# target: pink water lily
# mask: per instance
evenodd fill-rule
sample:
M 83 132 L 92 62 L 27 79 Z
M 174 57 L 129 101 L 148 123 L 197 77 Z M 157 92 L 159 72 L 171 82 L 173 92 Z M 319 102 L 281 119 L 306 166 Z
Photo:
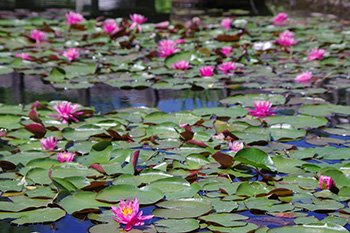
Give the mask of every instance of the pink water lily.
M 130 19 L 131 19 L 133 23 L 131 24 L 130 29 L 131 30 L 136 27 L 140 32 L 142 29 L 141 24 L 145 23 L 145 22 L 149 19 L 144 16 L 143 15 L 134 13 L 135 14 L 130 14 Z
M 229 54 L 233 49 L 232 47 L 231 47 L 222 47 L 220 50 L 220 52 L 226 56 L 227 58 Z
M 139 211 L 139 203 L 137 198 L 135 196 L 133 203 L 128 199 L 126 204 L 123 199 L 120 199 L 119 207 L 113 206 L 114 205 L 111 206 L 113 214 L 117 215 L 116 216 L 112 218 L 116 221 L 122 224 L 126 224 L 125 229 L 127 231 L 132 230 L 130 229 L 134 226 L 140 226 L 144 225 L 144 221 L 153 218 L 154 215 L 150 215 L 142 216 L 143 212 L 144 211 Z
M 189 69 L 189 62 L 185 60 L 180 60 L 176 61 L 176 62 L 172 64 L 171 68 L 174 69 L 186 70 Z
M 170 39 L 163 39 L 158 42 L 158 56 L 161 57 L 166 57 L 174 53 L 179 51 L 178 47 L 177 49 L 176 46 L 176 42 Z
M 307 55 L 308 61 L 317 60 L 322 60 L 324 56 L 325 52 L 325 50 L 323 49 L 312 49 L 312 50 L 308 52 L 308 57 Z
M 334 188 L 336 187 L 336 183 L 335 182 L 332 178 L 333 177 L 325 176 L 321 175 L 319 181 L 319 185 L 320 189 L 329 189 Z
M 40 141 L 41 144 L 43 149 L 51 151 L 53 151 L 56 147 L 58 141 L 59 140 L 52 136 L 41 140 Z
M 244 145 L 243 142 L 235 141 L 233 142 L 229 142 L 229 146 L 232 151 L 237 152 L 242 149 L 243 149 Z
M 73 161 L 73 160 L 75 156 L 75 154 L 70 152 L 64 151 L 66 152 L 61 152 L 57 154 L 57 158 L 61 163 Z
M 229 62 L 224 62 L 220 65 L 218 66 L 218 70 L 225 73 L 225 74 L 229 74 L 230 72 L 231 71 L 236 69 L 235 63 L 231 61 L 227 61 Z
M 228 30 L 233 28 L 231 26 L 232 20 L 232 19 L 228 17 L 224 19 L 221 21 L 221 25 L 224 29 Z
M 67 21 L 64 22 L 64 23 L 72 25 L 75 24 L 77 24 L 85 20 L 85 19 L 80 13 L 76 13 L 71 11 L 68 13 L 66 13 L 66 17 Z
M 111 33 L 118 28 L 118 26 L 115 20 L 113 19 L 108 19 L 104 21 L 103 26 L 103 27 L 107 33 Z
M 252 102 L 254 103 L 255 110 L 249 109 L 250 108 L 246 109 L 252 114 L 250 115 L 255 116 L 259 118 L 275 115 L 274 111 L 273 113 L 272 111 L 276 109 L 276 107 L 272 108 L 272 103 L 268 101 L 262 101 L 258 100 L 260 101 L 256 101 Z
M 294 80 L 299 83 L 308 83 L 310 79 L 311 79 L 313 75 L 312 72 L 308 71 L 304 71 L 306 72 L 302 72 L 302 73 L 297 75 Z
M 288 17 L 287 13 L 283 12 L 282 13 L 278 13 L 272 20 L 272 24 L 277 26 L 281 26 L 285 25 L 286 21 L 287 21 Z
M 49 116 L 59 117 L 55 120 L 59 120 L 58 121 L 62 119 L 62 123 L 69 123 L 71 119 L 72 120 L 77 122 L 79 121 L 76 117 L 79 115 L 83 114 L 83 112 L 76 112 L 77 110 L 80 106 L 77 104 L 72 105 L 72 103 L 71 102 L 63 101 L 65 102 L 57 103 L 55 107 L 54 105 L 53 108 L 59 113 L 57 114 L 53 114 Z
M 44 31 L 36 30 L 38 29 L 34 29 L 30 31 L 32 32 L 31 33 L 30 38 L 36 41 L 37 45 L 38 44 L 43 41 L 45 41 L 46 33 Z
M 285 31 L 281 33 L 279 37 L 276 41 L 276 42 L 282 46 L 287 47 L 289 47 L 294 45 L 298 42 L 294 39 L 294 33 L 293 33 L 289 31 Z
M 24 60 L 33 60 L 30 55 L 29 53 L 20 53 L 15 55 L 16 58 L 20 58 Z
M 73 48 L 69 48 L 65 51 L 64 51 L 62 55 L 66 57 L 66 59 L 67 57 L 69 61 L 73 61 L 78 59 L 77 58 L 81 55 L 80 54 L 78 50 L 79 49 Z
M 215 68 L 214 66 L 203 66 L 205 67 L 201 67 L 199 70 L 199 72 L 200 72 L 202 76 L 207 77 L 213 76 L 213 72 Z

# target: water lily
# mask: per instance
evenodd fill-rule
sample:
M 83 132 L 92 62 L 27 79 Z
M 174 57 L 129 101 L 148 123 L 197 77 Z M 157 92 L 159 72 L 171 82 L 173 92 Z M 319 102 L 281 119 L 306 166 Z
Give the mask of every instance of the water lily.
M 334 180 L 333 181 L 332 177 L 326 176 L 322 176 L 324 175 L 320 176 L 319 183 L 320 189 L 329 189 L 336 188 L 336 184 Z
M 73 161 L 75 154 L 70 152 L 64 151 L 66 152 L 61 152 L 57 154 L 57 158 L 61 163 Z
M 297 43 L 297 42 L 294 38 L 294 33 L 293 33 L 289 31 L 285 31 L 281 33 L 279 37 L 276 41 L 276 42 L 282 46 L 287 47 L 293 46 L 293 45 Z
M 54 114 L 49 116 L 59 117 L 55 120 L 61 120 L 62 118 L 62 123 L 69 123 L 70 120 L 73 120 L 77 122 L 79 121 L 76 117 L 79 115 L 83 114 L 83 112 L 76 112 L 77 110 L 80 106 L 77 104 L 72 105 L 72 103 L 71 102 L 63 101 L 65 102 L 57 103 L 56 106 L 53 106 L 54 110 L 55 110 L 60 114 Z
M 113 206 L 112 204 L 111 208 L 112 212 L 117 216 L 112 218 L 114 219 L 114 220 L 122 224 L 126 224 L 125 229 L 127 231 L 132 230 L 130 229 L 134 226 L 140 226 L 144 225 L 144 220 L 148 220 L 152 218 L 153 218 L 154 215 L 150 215 L 142 216 L 143 212 L 144 211 L 139 211 L 139 203 L 137 198 L 135 196 L 133 203 L 128 199 L 126 204 L 123 199 L 120 200 L 119 207 Z
M 174 53 L 179 51 L 178 47 L 177 49 L 176 46 L 176 42 L 170 39 L 163 39 L 158 42 L 158 56 L 161 57 L 166 57 Z
M 302 73 L 297 75 L 294 80 L 299 83 L 308 83 L 310 79 L 311 79 L 313 75 L 312 72 L 308 71 L 304 71 L 306 72 L 302 72 Z
M 205 67 L 201 67 L 199 70 L 199 72 L 200 72 L 202 76 L 206 77 L 206 76 L 208 77 L 213 76 L 213 72 L 215 67 L 213 66 L 203 66 Z
M 143 15 L 134 13 L 135 14 L 130 14 L 130 19 L 131 19 L 133 23 L 131 24 L 130 29 L 131 30 L 136 27 L 140 32 L 142 29 L 141 24 L 142 24 L 148 20 L 149 19 L 144 16 Z
M 226 56 L 227 58 L 229 54 L 233 49 L 232 47 L 231 47 L 222 47 L 220 50 L 220 52 Z
M 229 142 L 229 146 L 232 151 L 237 152 L 242 149 L 243 149 L 244 145 L 243 142 L 235 141 L 233 142 Z
M 30 31 L 32 32 L 31 33 L 30 38 L 36 41 L 37 45 L 38 44 L 43 41 L 45 41 L 46 33 L 44 31 L 36 30 L 38 29 L 34 29 Z
M 286 21 L 287 21 L 288 17 L 287 13 L 283 12 L 282 13 L 278 13 L 272 20 L 272 24 L 276 26 L 281 26 L 285 25 Z
M 272 108 L 272 103 L 269 101 L 262 101 L 258 100 L 260 101 L 256 101 L 252 102 L 254 103 L 255 110 L 250 109 L 246 109 L 252 114 L 250 115 L 255 116 L 259 118 L 264 117 L 275 115 L 274 111 L 273 113 L 272 111 L 276 109 L 276 107 Z
M 231 71 L 236 69 L 235 63 L 230 61 L 226 62 L 224 62 L 220 65 L 218 67 L 219 71 L 221 71 L 225 73 L 225 74 L 229 74 L 230 72 Z
M 113 19 L 108 19 L 104 21 L 103 26 L 103 27 L 107 33 L 112 33 L 116 28 L 117 30 L 118 26 L 115 20 Z
M 224 19 L 221 21 L 221 26 L 227 30 L 232 29 L 231 24 L 232 23 L 232 19 L 228 17 Z
M 77 24 L 85 20 L 85 19 L 80 13 L 76 13 L 71 11 L 68 13 L 66 13 L 66 17 L 67 21 L 64 22 L 64 23 L 72 25 L 75 24 Z
M 325 52 L 325 50 L 323 49 L 311 49 L 313 50 L 309 51 L 307 58 L 308 58 L 308 61 L 317 60 L 322 60 L 324 56 Z
M 64 51 L 62 55 L 66 57 L 66 59 L 67 57 L 69 61 L 73 61 L 78 59 L 77 58 L 81 55 L 80 54 L 78 50 L 79 49 L 73 48 L 69 48 L 65 51 Z
M 58 141 L 59 140 L 52 136 L 41 140 L 40 141 L 41 144 L 43 149 L 47 150 L 52 151 L 54 150 L 56 146 Z
M 185 60 L 180 60 L 176 61 L 176 62 L 172 64 L 171 68 L 174 69 L 186 70 L 189 69 L 189 62 Z
M 20 58 L 24 60 L 33 60 L 30 55 L 29 53 L 19 53 L 15 55 L 16 58 Z

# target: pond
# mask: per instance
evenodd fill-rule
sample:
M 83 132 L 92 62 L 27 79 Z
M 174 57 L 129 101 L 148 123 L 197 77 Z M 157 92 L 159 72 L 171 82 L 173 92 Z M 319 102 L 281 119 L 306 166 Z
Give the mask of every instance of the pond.
M 112 219 L 136 214 L 139 204 L 145 218 L 131 223 L 133 232 L 310 232 L 348 232 L 350 189 L 349 165 L 350 137 L 349 114 L 350 110 L 349 47 L 350 24 L 320 13 L 306 18 L 292 17 L 281 13 L 273 21 L 272 16 L 237 16 L 233 11 L 219 17 L 200 16 L 181 23 L 148 22 L 139 14 L 131 18 L 96 18 L 84 19 L 81 15 L 70 13 L 68 18 L 61 10 L 51 10 L 57 14 L 46 18 L 47 12 L 17 19 L 18 14 L 8 15 L 0 21 L 0 81 L 1 85 L 0 126 L 0 160 L 1 174 L 0 226 L 3 232 L 122 232 L 129 226 Z M 120 204 L 128 199 L 134 202 L 133 206 Z

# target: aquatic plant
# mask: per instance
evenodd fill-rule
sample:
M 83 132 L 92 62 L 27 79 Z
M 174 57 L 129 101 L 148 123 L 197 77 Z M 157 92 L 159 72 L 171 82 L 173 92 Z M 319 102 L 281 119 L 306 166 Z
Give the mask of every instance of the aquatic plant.
M 76 122 L 80 121 L 76 118 L 79 115 L 84 114 L 81 112 L 76 112 L 79 108 L 80 106 L 77 104 L 72 105 L 72 103 L 67 101 L 62 101 L 64 102 L 57 103 L 56 105 L 52 106 L 54 109 L 58 114 L 53 114 L 50 116 L 59 117 L 55 120 L 62 120 L 63 125 L 64 124 L 68 123 L 72 120 Z
M 77 24 L 85 20 L 85 18 L 79 13 L 74 12 L 70 11 L 71 12 L 66 13 L 66 15 L 65 15 L 67 20 L 63 22 L 70 25 L 72 25 Z
M 67 151 L 63 152 L 61 152 L 57 153 L 57 159 L 62 163 L 66 162 L 70 162 L 73 161 L 73 160 L 75 156 L 75 154 Z
M 256 101 L 252 102 L 254 103 L 255 110 L 247 108 L 249 109 L 246 109 L 252 114 L 250 115 L 255 116 L 259 118 L 270 116 L 272 116 L 276 114 L 273 112 L 276 108 L 277 107 L 272 108 L 272 103 L 268 101 L 262 101 L 258 100 L 260 101 Z
M 52 136 L 48 137 L 44 139 L 40 140 L 40 142 L 42 146 L 43 149 L 51 151 L 55 150 L 58 140 L 58 139 Z
M 145 23 L 145 22 L 149 19 L 144 16 L 143 15 L 134 13 L 135 14 L 130 14 L 130 18 L 132 21 L 132 23 L 129 29 L 132 30 L 133 28 L 137 28 L 139 32 L 140 31 L 142 30 L 141 24 Z
M 213 76 L 213 72 L 215 68 L 214 66 L 204 66 L 200 68 L 199 67 L 199 71 L 202 76 L 207 77 Z

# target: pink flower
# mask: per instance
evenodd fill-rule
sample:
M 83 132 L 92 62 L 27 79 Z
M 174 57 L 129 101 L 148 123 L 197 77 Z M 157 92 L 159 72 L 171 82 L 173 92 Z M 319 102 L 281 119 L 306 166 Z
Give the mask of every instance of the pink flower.
M 186 21 L 185 26 L 186 29 L 195 28 L 199 28 L 201 24 L 202 20 L 198 17 L 194 17 L 190 20 Z
M 299 83 L 308 83 L 308 82 L 312 77 L 313 76 L 312 72 L 306 71 L 304 72 L 303 72 L 300 74 L 296 76 L 294 80 Z
M 221 26 L 227 30 L 232 29 L 231 24 L 232 23 L 232 19 L 228 17 L 224 19 L 221 21 Z
M 160 40 L 158 44 L 158 56 L 161 57 L 166 57 L 174 53 L 179 51 L 176 47 L 176 42 L 170 39 L 163 39 L 165 40 Z
M 24 60 L 33 60 L 30 55 L 29 53 L 20 53 L 15 55 L 16 58 L 20 58 Z
M 142 216 L 143 212 L 144 211 L 139 211 L 139 203 L 136 197 L 135 196 L 133 203 L 128 199 L 126 204 L 121 198 L 119 205 L 119 208 L 115 206 L 111 206 L 113 214 L 117 215 L 115 216 L 117 217 L 113 217 L 114 220 L 122 224 L 126 224 L 125 230 L 128 231 L 134 226 L 140 226 L 144 225 L 144 220 L 148 220 L 152 218 L 153 218 L 154 215 L 150 215 Z
M 53 108 L 60 114 L 55 115 L 51 115 L 49 116 L 59 117 L 55 120 L 59 120 L 62 119 L 62 123 L 69 123 L 70 120 L 74 120 L 74 121 L 78 122 L 78 118 L 77 120 L 75 116 L 83 114 L 83 112 L 76 112 L 76 111 L 80 106 L 77 104 L 72 105 L 74 106 L 70 106 L 73 104 L 70 102 L 65 101 L 58 104 L 57 102 L 56 106 L 53 106 Z
M 288 14 L 283 12 L 278 14 L 272 19 L 272 24 L 278 26 L 283 26 L 286 22 L 288 16 L 286 15 Z
M 332 178 L 333 177 L 325 176 L 322 175 L 319 180 L 319 185 L 320 189 L 327 189 L 325 188 L 329 189 L 334 188 L 336 187 L 336 183 L 335 182 Z
M 71 25 L 80 23 L 80 22 L 85 20 L 85 19 L 81 14 L 70 11 L 69 13 L 66 13 L 67 22 L 66 20 L 64 23 L 69 24 Z
M 144 16 L 143 15 L 134 13 L 135 14 L 130 14 L 130 19 L 131 19 L 133 23 L 131 24 L 130 29 L 131 31 L 135 26 L 140 32 L 142 29 L 141 24 L 142 24 L 148 20 L 149 19 Z
M 74 154 L 70 152 L 64 151 L 66 152 L 61 152 L 57 154 L 57 158 L 61 163 L 73 161 L 75 154 Z
M 276 42 L 282 46 L 290 47 L 291 46 L 297 43 L 297 42 L 294 38 L 294 34 L 292 32 L 288 31 L 283 31 L 285 32 L 281 33 L 279 37 L 276 41 Z
M 56 146 L 58 141 L 59 140 L 52 136 L 41 140 L 40 141 L 41 144 L 43 149 L 47 150 L 52 151 L 54 150 Z
M 78 51 L 78 49 L 74 48 L 68 48 L 67 50 L 63 52 L 63 57 L 64 55 L 67 59 L 68 58 L 69 61 L 77 60 L 77 59 L 80 55 Z
M 229 54 L 233 49 L 232 48 L 232 47 L 222 47 L 220 50 L 220 52 L 226 56 L 227 58 Z
M 109 20 L 105 20 L 103 24 L 103 28 L 104 28 L 106 32 L 111 33 L 116 29 L 118 28 L 118 26 L 115 20 L 113 19 L 107 19 Z
M 236 67 L 234 62 L 229 61 L 227 62 L 223 62 L 220 66 L 219 64 L 218 69 L 226 74 L 229 74 L 231 70 L 235 70 Z
M 309 53 L 307 57 L 308 57 L 308 61 L 317 60 L 315 59 L 321 60 L 323 59 L 325 51 L 324 49 L 311 49 L 313 50 L 309 51 Z
M 46 34 L 44 31 L 36 30 L 38 29 L 33 29 L 32 31 L 31 29 L 31 34 L 30 38 L 36 41 L 37 45 L 38 44 L 43 41 L 45 40 Z
M 237 152 L 242 149 L 243 149 L 244 146 L 243 142 L 233 141 L 235 142 L 229 142 L 229 146 L 232 151 Z
M 247 109 L 251 114 L 253 116 L 257 116 L 258 118 L 270 116 L 275 115 L 272 111 L 276 109 L 276 107 L 271 109 L 272 103 L 268 101 L 255 101 L 253 102 L 256 110 L 248 109 Z
M 176 62 L 172 64 L 171 68 L 174 69 L 187 70 L 189 67 L 189 62 L 184 60 L 180 60 L 176 61 Z
M 213 76 L 213 72 L 215 67 L 213 66 L 204 66 L 203 68 L 202 66 L 199 70 L 199 72 L 200 72 L 202 76 Z
M 187 42 L 183 39 L 177 39 L 175 42 L 175 44 L 179 44 Z

